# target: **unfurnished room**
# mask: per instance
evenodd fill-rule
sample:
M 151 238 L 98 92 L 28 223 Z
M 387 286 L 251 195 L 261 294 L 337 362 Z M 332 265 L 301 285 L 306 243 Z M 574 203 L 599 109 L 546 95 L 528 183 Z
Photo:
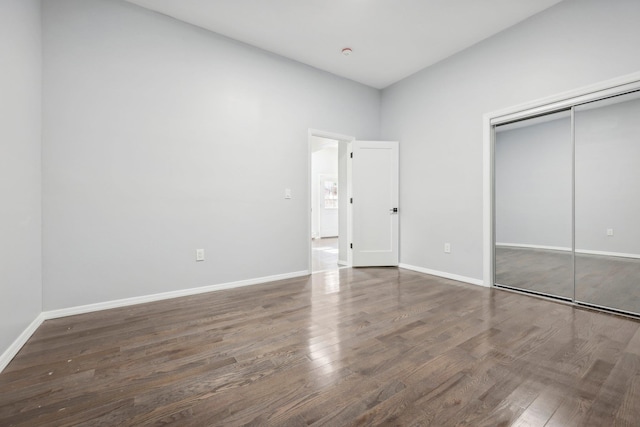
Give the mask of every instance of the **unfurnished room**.
M 219 426 L 640 426 L 640 183 L 640 0 L 271 0 L 0 0 L 0 426 L 99 426 L 132 425 Z

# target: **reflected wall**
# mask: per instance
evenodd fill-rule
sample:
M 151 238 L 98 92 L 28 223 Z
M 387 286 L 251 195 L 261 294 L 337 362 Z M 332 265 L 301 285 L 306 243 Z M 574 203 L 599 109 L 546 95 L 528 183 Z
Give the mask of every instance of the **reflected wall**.
M 573 298 L 572 221 L 572 167 L 571 112 L 568 110 L 495 127 L 495 280 L 497 284 L 564 298 Z
M 640 100 L 637 92 L 575 107 L 575 234 L 576 256 L 575 275 L 576 301 L 640 314 Z
M 565 110 L 494 127 L 494 214 L 495 284 L 590 305 L 638 315 L 640 308 L 640 92 L 634 92 L 569 107 Z

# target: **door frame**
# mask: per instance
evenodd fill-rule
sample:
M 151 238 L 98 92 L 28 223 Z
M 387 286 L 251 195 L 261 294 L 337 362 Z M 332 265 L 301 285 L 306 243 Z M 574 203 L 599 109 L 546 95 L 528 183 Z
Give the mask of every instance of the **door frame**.
M 495 138 L 494 125 L 538 115 L 602 98 L 640 89 L 640 72 L 637 72 L 552 96 L 488 113 L 483 115 L 483 282 L 483 286 L 494 287 L 495 255 L 494 251 L 495 243 L 495 164 L 494 153 Z
M 317 137 L 337 140 L 339 144 L 347 144 L 347 152 L 352 153 L 351 143 L 357 138 L 353 136 L 315 129 L 308 129 L 307 148 L 307 188 L 309 192 L 307 199 L 307 211 L 308 215 L 307 222 L 306 238 L 308 242 L 307 251 L 308 249 L 308 270 L 310 274 L 313 273 L 312 254 L 312 241 L 311 237 L 312 231 L 312 199 L 311 194 L 313 182 L 312 173 L 312 137 Z M 338 236 L 339 242 L 342 239 L 347 242 L 351 242 L 352 236 L 352 209 L 351 204 L 347 203 L 346 226 L 347 232 L 346 236 Z M 351 162 L 347 162 L 347 174 L 346 178 L 347 186 L 346 190 L 347 194 L 347 198 L 351 198 Z M 352 251 L 347 244 L 347 258 L 346 263 L 338 258 L 338 264 L 344 266 L 351 266 L 352 262 Z M 339 189 L 339 191 L 345 191 L 345 189 Z M 341 223 L 339 213 L 339 224 Z M 340 182 L 340 175 L 338 179 Z

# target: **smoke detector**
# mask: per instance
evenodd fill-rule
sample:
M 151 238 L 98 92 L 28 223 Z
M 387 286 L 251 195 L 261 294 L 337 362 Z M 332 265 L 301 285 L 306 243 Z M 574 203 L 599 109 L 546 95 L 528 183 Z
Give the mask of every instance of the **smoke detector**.
M 352 52 L 353 52 L 351 48 L 347 47 L 346 47 L 341 50 L 343 51 L 341 51 L 344 56 L 350 56 Z

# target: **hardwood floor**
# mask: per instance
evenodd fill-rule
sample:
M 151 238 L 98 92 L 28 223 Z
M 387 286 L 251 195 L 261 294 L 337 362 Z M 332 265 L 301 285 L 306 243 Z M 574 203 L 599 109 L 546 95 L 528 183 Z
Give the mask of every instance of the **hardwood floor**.
M 640 313 L 640 259 L 586 254 L 576 254 L 575 278 L 576 284 L 576 297 L 578 301 L 633 313 Z M 496 247 L 496 282 L 504 285 L 573 299 L 574 270 L 571 252 L 524 248 Z
M 495 281 L 500 284 L 566 298 L 573 299 L 573 262 L 571 252 L 550 250 L 508 247 L 495 247 Z
M 0 376 L 0 425 L 57 426 L 148 425 L 205 426 L 265 425 L 290 426 L 316 425 L 485 426 L 638 426 L 640 421 L 640 322 L 503 291 L 482 288 L 396 268 L 339 269 L 306 277 L 46 321 Z
M 338 261 L 338 240 L 337 236 L 332 238 L 312 239 L 312 271 L 316 272 L 330 270 L 334 270 L 339 268 Z

